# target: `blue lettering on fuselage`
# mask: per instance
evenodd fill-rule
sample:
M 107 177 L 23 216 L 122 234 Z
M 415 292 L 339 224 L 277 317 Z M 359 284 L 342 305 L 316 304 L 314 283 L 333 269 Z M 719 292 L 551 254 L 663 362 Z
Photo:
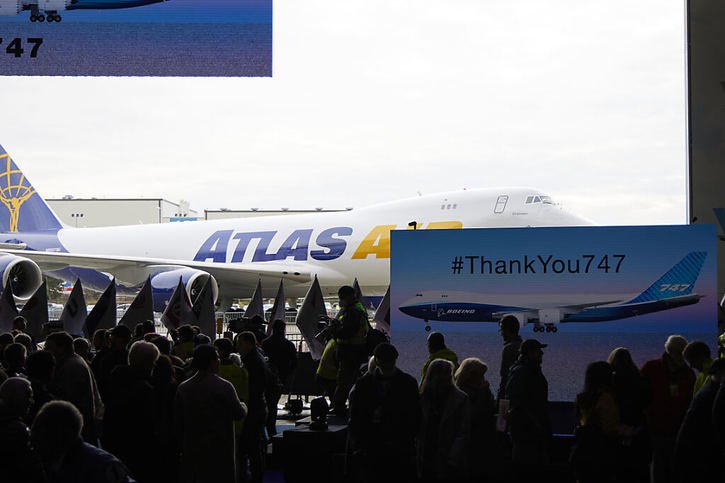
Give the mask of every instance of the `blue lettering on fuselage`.
M 194 258 L 194 261 L 209 261 L 220 263 L 226 262 L 230 248 L 230 242 L 233 238 L 237 243 L 232 252 L 231 262 L 242 262 L 252 241 L 258 239 L 251 262 L 282 261 L 291 258 L 297 261 L 306 261 L 310 255 L 315 260 L 333 260 L 342 256 L 345 251 L 348 242 L 343 238 L 352 235 L 353 231 L 351 227 L 333 227 L 323 231 L 317 236 L 315 243 L 322 248 L 310 251 L 309 247 L 313 233 L 313 229 L 301 229 L 293 231 L 285 240 L 276 252 L 269 253 L 269 247 L 278 231 L 244 232 L 237 233 L 232 236 L 234 230 L 222 230 L 214 232 L 201 246 Z

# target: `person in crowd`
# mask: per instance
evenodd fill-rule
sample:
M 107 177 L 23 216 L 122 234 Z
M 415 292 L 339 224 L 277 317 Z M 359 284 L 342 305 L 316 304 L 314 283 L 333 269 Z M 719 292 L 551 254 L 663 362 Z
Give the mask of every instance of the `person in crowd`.
M 584 390 L 577 395 L 576 403 L 579 420 L 574 450 L 571 459 L 574 472 L 579 483 L 598 482 L 611 482 L 620 481 L 624 477 L 619 458 L 623 442 L 631 437 L 633 429 L 621 423 L 619 408 L 613 391 L 613 369 L 607 361 L 598 361 L 588 364 L 585 375 Z
M 194 344 L 195 348 L 196 346 L 205 344 L 207 345 L 212 344 L 211 338 L 204 334 L 196 334 L 194 337 Z
M 32 473 L 37 467 L 30 449 L 28 434 L 28 428 L 25 423 L 25 419 L 32 404 L 33 396 L 31 384 L 27 379 L 20 377 L 11 377 L 0 385 L 0 478 L 3 482 L 14 483 L 37 481 L 38 476 Z
M 91 368 L 95 376 L 100 373 L 100 363 L 109 351 L 109 337 L 107 329 L 97 329 L 94 333 L 92 338 L 93 354 L 93 358 L 91 362 Z
M 230 340 L 225 338 L 221 338 L 214 341 L 214 346 L 219 351 L 220 361 L 218 375 L 222 378 L 230 382 L 235 388 L 237 395 L 242 402 L 249 403 L 249 377 L 247 369 L 242 365 L 238 365 L 233 362 L 231 355 L 234 349 L 234 343 Z M 243 452 L 242 443 L 236 445 L 237 463 L 238 472 L 244 471 L 246 467 L 243 460 L 244 456 Z M 236 441 L 240 441 L 242 435 L 243 425 L 243 420 L 237 420 L 234 424 L 234 429 Z
M 153 422 L 155 427 L 155 459 L 157 463 L 155 474 L 157 483 L 176 483 L 178 479 L 178 457 L 176 449 L 177 443 L 174 425 L 174 417 L 173 413 L 175 396 L 178 385 L 176 377 L 176 370 L 169 356 L 161 353 L 155 364 L 151 378 L 151 382 L 154 391 L 155 411 Z
M 40 408 L 46 403 L 57 398 L 52 392 L 51 388 L 55 370 L 55 358 L 49 351 L 39 351 L 31 354 L 27 357 L 26 364 L 27 376 L 31 384 L 33 392 L 33 403 L 30 408 L 27 420 L 29 424 L 31 424 Z
M 111 372 L 108 389 L 106 394 L 102 441 L 103 447 L 123 461 L 135 479 L 142 483 L 155 481 L 154 469 L 157 465 L 148 457 L 156 450 L 155 439 L 155 427 L 151 422 L 156 414 L 156 405 L 154 389 L 151 380 L 151 374 L 159 355 L 158 347 L 142 340 L 132 344 L 128 354 L 128 365 L 119 365 Z
M 327 343 L 324 349 L 315 374 L 315 380 L 323 395 L 328 396 L 331 400 L 335 393 L 338 370 L 338 366 L 336 360 L 337 346 L 335 338 L 331 338 Z
M 8 332 L 0 333 L 0 364 L 5 368 L 4 353 L 4 349 L 11 344 L 14 343 L 14 337 L 12 333 Z
M 620 453 L 620 464 L 623 475 L 630 475 L 623 481 L 640 482 L 645 482 L 649 480 L 649 464 L 651 457 L 651 450 L 645 412 L 651 401 L 651 392 L 647 379 L 642 376 L 628 349 L 620 347 L 613 350 L 609 355 L 608 360 L 613 372 L 613 390 L 619 409 L 621 423 L 632 428 L 632 433 L 630 444 L 625 446 Z
M 13 331 L 19 333 L 27 333 L 27 325 L 28 327 L 27 319 L 23 316 L 17 315 L 19 316 L 14 317 L 13 322 Z
M 20 333 L 14 336 L 14 342 L 22 344 L 26 347 L 26 353 L 29 355 L 37 350 L 36 346 L 31 336 L 25 333 Z
M 279 400 L 290 375 L 297 366 L 297 352 L 293 343 L 285 338 L 286 323 L 282 320 L 275 320 L 272 324 L 272 334 L 262 342 L 262 348 L 269 362 L 277 376 L 279 384 L 274 386 L 273 390 L 267 392 L 269 396 L 267 402 L 268 406 L 267 431 L 270 437 L 276 435 L 276 424 Z
M 194 348 L 194 329 L 189 325 L 182 325 L 177 329 L 178 339 L 173 348 L 172 354 L 180 359 L 185 361 L 192 356 Z
M 436 359 L 443 359 L 452 362 L 454 366 L 454 372 L 458 367 L 458 357 L 453 351 L 446 347 L 444 335 L 439 332 L 432 332 L 428 337 L 427 342 L 429 357 L 422 369 L 422 380 L 424 379 L 428 368 L 431 362 Z
M 118 366 L 124 366 L 128 365 L 128 346 L 131 340 L 132 335 L 130 329 L 124 325 L 118 325 L 109 330 L 110 339 L 108 351 L 99 362 L 99 370 L 95 375 L 102 398 L 106 399 L 109 386 L 110 376 L 113 370 Z
M 660 359 L 648 361 L 642 368 L 641 373 L 647 380 L 652 392 L 652 400 L 647 412 L 652 448 L 651 475 L 652 483 L 669 483 L 675 481 L 672 464 L 674 447 L 675 442 L 680 425 L 690 403 L 693 394 L 695 379 L 694 372 L 687 366 L 683 354 L 688 341 L 680 335 L 673 335 L 668 338 L 665 344 L 665 351 Z
M 678 433 L 675 449 L 675 462 L 678 481 L 682 483 L 714 482 L 722 480 L 725 459 L 718 440 L 714 416 L 715 400 L 723 382 L 725 382 L 725 359 L 718 359 L 709 366 L 707 373 L 709 379 L 701 389 L 694 396 L 684 418 Z
M 52 401 L 45 404 L 38 413 L 33 423 L 30 435 L 32 443 L 38 454 L 46 481 L 61 483 L 134 483 L 125 466 L 112 454 L 84 442 L 82 438 L 84 418 L 74 405 L 65 401 Z
M 27 350 L 25 346 L 16 342 L 14 342 L 6 347 L 3 352 L 4 367 L 6 372 L 9 377 L 14 377 L 19 376 L 24 377 L 26 372 L 25 366 L 26 360 Z
M 506 390 L 506 397 L 509 401 L 509 427 L 512 444 L 512 460 L 515 464 L 542 465 L 549 464 L 549 447 L 551 436 L 551 426 L 548 408 L 548 382 L 541 369 L 543 358 L 543 348 L 548 346 L 534 339 L 527 339 L 520 344 L 519 357 L 510 370 Z
M 518 357 L 519 353 L 519 349 L 522 339 L 519 334 L 520 324 L 517 318 L 512 315 L 507 315 L 500 320 L 499 325 L 499 333 L 503 339 L 504 344 L 501 355 L 500 376 L 500 382 L 498 392 L 498 399 L 503 399 L 505 395 L 505 390 L 508 378 L 510 367 L 514 364 Z
M 336 317 L 338 328 L 335 334 L 335 339 L 337 370 L 336 386 L 332 401 L 333 411 L 338 414 L 342 415 L 346 414 L 346 404 L 350 391 L 358 376 L 360 366 L 366 362 L 368 357 L 367 346 L 367 336 L 369 325 L 367 312 L 360 302 L 356 298 L 355 290 L 350 286 L 342 286 L 338 291 L 340 309 Z
M 148 334 L 152 334 L 155 333 L 156 329 L 155 324 L 153 320 L 146 320 L 142 322 L 142 329 L 144 337 Z
M 725 457 L 725 382 L 721 382 L 713 404 L 712 416 L 713 422 L 713 427 L 717 441 L 717 447 L 719 450 L 719 456 L 721 463 Z M 720 475 L 721 481 L 725 480 L 725 472 L 724 465 L 721 464 L 721 471 Z
M 80 356 L 90 365 L 92 361 L 92 357 L 90 344 L 88 340 L 82 337 L 74 338 L 74 349 L 76 353 Z
M 243 365 L 248 373 L 248 412 L 241 435 L 240 440 L 243 464 L 249 464 L 243 468 L 243 474 L 249 473 L 251 483 L 257 483 L 263 481 L 264 461 L 264 431 L 267 415 L 267 405 L 265 396 L 267 380 L 267 374 L 264 358 L 257 346 L 256 336 L 252 332 L 246 331 L 239 334 L 238 339 L 238 349 L 241 356 Z
M 144 328 L 143 323 L 139 322 L 134 326 L 133 335 L 133 339 L 134 343 L 136 341 L 143 340 L 144 332 Z
M 363 482 L 413 482 L 416 478 L 415 439 L 420 429 L 421 415 L 417 381 L 410 375 L 403 372 L 396 367 L 398 352 L 392 344 L 381 343 L 374 350 L 372 369 L 359 379 L 353 387 L 350 396 L 350 432 L 352 445 L 357 456 Z
M 709 347 L 705 342 L 699 341 L 695 341 L 688 343 L 682 354 L 690 368 L 697 372 L 693 392 L 695 394 L 702 388 L 703 388 L 710 378 L 709 374 L 709 370 L 714 361 L 711 356 L 711 352 Z
M 422 416 L 421 429 L 418 437 L 417 454 L 419 473 L 423 482 L 451 482 L 465 480 L 468 476 L 468 462 L 471 425 L 471 410 L 468 396 L 454 385 L 453 380 L 454 365 L 450 360 L 436 359 L 430 363 L 421 387 L 421 406 Z
M 100 399 L 93 374 L 84 360 L 74 352 L 73 341 L 72 337 L 65 331 L 51 333 L 46 339 L 44 349 L 48 351 L 55 357 L 56 365 L 51 392 L 58 397 L 75 405 L 83 416 L 83 435 L 85 440 L 92 444 L 97 444 L 97 435 L 96 418 L 101 409 Z
M 472 420 L 469 450 L 469 467 L 471 474 L 475 481 L 487 481 L 501 475 L 500 456 L 496 454 L 498 448 L 496 444 L 495 421 L 496 403 L 488 382 L 485 377 L 488 367 L 483 361 L 477 358 L 468 358 L 463 360 L 454 377 L 456 386 L 461 390 L 466 393 L 471 403 L 471 416 Z
M 175 401 L 174 417 L 181 448 L 180 463 L 180 478 L 182 482 L 197 483 L 236 483 L 234 421 L 246 417 L 247 407 L 239 400 L 233 385 L 217 375 L 220 361 L 217 349 L 210 345 L 200 345 L 193 350 L 193 365 L 196 372 L 190 379 L 180 384 L 177 390 Z

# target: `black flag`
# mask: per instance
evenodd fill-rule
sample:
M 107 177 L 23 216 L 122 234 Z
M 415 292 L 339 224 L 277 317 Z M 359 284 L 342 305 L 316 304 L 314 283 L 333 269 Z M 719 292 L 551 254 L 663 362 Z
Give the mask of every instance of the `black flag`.
M 216 338 L 216 329 L 215 306 L 214 304 L 211 277 L 208 277 L 192 308 L 193 313 L 197 324 L 201 330 L 201 333 L 207 335 L 213 340 Z
M 83 332 L 84 325 L 87 314 L 87 309 L 83 293 L 82 285 L 80 279 L 77 279 L 74 285 L 70 295 L 64 307 L 59 320 L 61 321 L 63 330 L 74 336 L 80 336 Z
M 153 296 L 150 278 L 148 278 L 143 287 L 136 296 L 118 324 L 127 326 L 133 332 L 137 324 L 149 320 L 154 320 L 153 301 Z
M 8 281 L 8 286 L 2 291 L 2 295 L 0 298 L 0 333 L 13 331 L 13 320 L 18 314 L 13 293 L 10 285 L 10 281 Z
M 19 314 L 25 318 L 27 322 L 27 332 L 36 342 L 43 340 L 44 336 L 43 330 L 43 326 L 48 323 L 48 309 L 47 282 L 45 279 L 42 284 L 25 304 Z
M 322 353 L 325 345 L 314 337 L 319 332 L 318 327 L 320 316 L 327 315 L 323 295 L 316 275 L 313 283 L 307 293 L 296 317 L 296 324 L 307 344 L 312 358 L 318 360 L 322 357 Z
M 286 314 L 285 307 L 284 286 L 283 281 L 281 279 L 277 294 L 275 298 L 274 304 L 271 310 L 270 315 L 269 321 L 267 329 L 267 336 L 271 335 L 272 331 L 273 324 L 275 320 L 280 320 L 285 321 L 285 316 Z
M 88 315 L 84 327 L 85 338 L 91 339 L 96 330 L 101 329 L 109 329 L 115 327 L 117 319 L 116 302 L 116 286 L 115 279 L 113 279 Z
M 390 318 L 390 286 L 389 286 L 374 315 L 375 328 L 383 332 L 389 336 L 391 335 Z
M 264 321 L 264 310 L 262 296 L 261 280 L 259 280 L 252 298 L 245 311 L 244 317 L 250 319 L 257 315 L 259 315 Z
M 172 295 L 161 317 L 161 321 L 169 330 L 176 329 L 182 325 L 193 323 L 194 320 L 190 301 L 181 277 L 179 277 L 179 282 Z

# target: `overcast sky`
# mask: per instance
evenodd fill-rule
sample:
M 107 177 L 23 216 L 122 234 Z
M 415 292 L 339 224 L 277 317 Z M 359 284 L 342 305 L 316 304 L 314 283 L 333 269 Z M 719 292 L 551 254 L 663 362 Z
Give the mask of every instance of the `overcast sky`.
M 600 224 L 684 223 L 686 214 L 686 139 L 684 1 L 514 0 L 505 2 L 408 0 L 276 0 L 274 7 L 274 78 L 0 78 L 0 141 L 45 197 L 159 197 L 190 200 L 192 208 L 341 208 L 441 191 L 494 186 L 531 186 L 546 191 L 567 208 Z

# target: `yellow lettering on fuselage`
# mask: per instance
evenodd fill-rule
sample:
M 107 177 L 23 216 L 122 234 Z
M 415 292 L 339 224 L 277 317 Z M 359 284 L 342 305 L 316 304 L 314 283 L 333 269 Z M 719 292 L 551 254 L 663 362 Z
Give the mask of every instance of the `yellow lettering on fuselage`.
M 370 255 L 375 255 L 375 258 L 382 259 L 386 259 L 390 258 L 390 231 L 396 229 L 397 225 L 380 225 L 373 228 L 367 236 L 362 241 L 353 255 L 351 259 L 365 259 Z M 463 228 L 462 222 L 456 221 L 429 222 L 424 229 L 459 229 Z

